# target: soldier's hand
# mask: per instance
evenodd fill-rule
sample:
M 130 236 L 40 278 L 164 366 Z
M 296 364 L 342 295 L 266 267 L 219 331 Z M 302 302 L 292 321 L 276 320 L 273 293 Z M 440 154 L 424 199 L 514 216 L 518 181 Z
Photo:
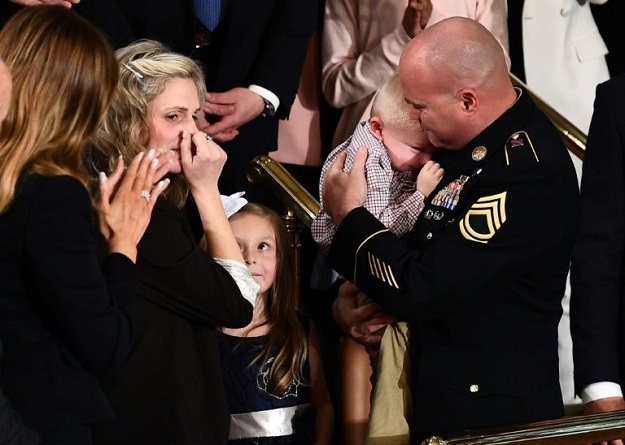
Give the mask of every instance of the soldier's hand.
M 381 312 L 382 308 L 377 303 L 371 303 L 358 307 L 356 294 L 359 292 L 358 288 L 349 282 L 345 282 L 339 289 L 338 295 L 333 304 L 332 310 L 334 318 L 338 326 L 355 341 L 367 347 L 378 346 L 380 342 L 383 333 L 381 329 L 391 323 L 395 321 L 394 317 L 386 313 Z
M 347 153 L 345 152 L 341 153 L 329 168 L 325 175 L 322 187 L 323 205 L 326 211 L 337 225 L 341 223 L 345 216 L 352 210 L 363 205 L 365 201 L 367 189 L 365 170 L 365 164 L 368 152 L 366 147 L 362 146 L 358 150 L 355 157 L 353 166 L 349 172 L 343 171 Z

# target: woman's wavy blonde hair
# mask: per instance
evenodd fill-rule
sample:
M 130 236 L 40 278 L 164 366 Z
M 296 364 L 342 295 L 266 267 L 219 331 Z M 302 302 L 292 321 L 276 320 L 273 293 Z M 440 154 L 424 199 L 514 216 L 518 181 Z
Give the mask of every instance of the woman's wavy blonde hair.
M 81 163 L 81 153 L 85 141 L 95 133 L 107 110 L 114 93 L 117 82 L 118 70 L 113 51 L 105 37 L 86 20 L 67 8 L 49 5 L 24 8 L 16 13 L 0 31 L 0 54 L 12 75 L 13 88 L 8 115 L 0 128 L 0 213 L 5 212 L 14 200 L 17 182 L 22 175 L 34 173 L 49 176 L 60 175 L 71 175 L 87 185 L 88 177 Z
M 127 163 L 137 154 L 146 149 L 145 145 L 149 138 L 149 131 L 146 121 L 148 104 L 164 91 L 168 81 L 175 78 L 191 79 L 196 86 L 200 105 L 204 102 L 206 91 L 204 75 L 199 65 L 188 57 L 170 51 L 164 44 L 151 40 L 140 40 L 116 51 L 119 73 L 119 79 L 117 89 L 109 111 L 104 122 L 94 137 L 95 158 L 105 158 L 106 165 L 96 165 L 101 169 L 111 169 L 115 159 L 121 155 Z M 188 191 L 183 175 L 178 175 L 163 194 L 180 207 L 184 204 Z

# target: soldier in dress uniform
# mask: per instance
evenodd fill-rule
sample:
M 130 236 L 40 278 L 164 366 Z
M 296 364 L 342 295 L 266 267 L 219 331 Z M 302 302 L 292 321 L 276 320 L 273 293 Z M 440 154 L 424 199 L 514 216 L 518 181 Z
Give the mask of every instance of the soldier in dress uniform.
M 400 319 L 412 323 L 412 374 L 414 413 L 411 430 L 413 444 L 428 436 L 450 434 L 465 430 L 525 423 L 563 416 L 558 370 L 557 329 L 571 252 L 578 224 L 578 186 L 571 159 L 551 122 L 535 106 L 527 93 L 512 86 L 500 45 L 480 23 L 455 16 L 432 26 L 413 39 L 401 57 L 399 73 L 406 100 L 412 105 L 412 115 L 428 133 L 431 143 L 443 149 L 440 160 L 446 172 L 406 240 L 397 238 L 363 208 L 365 181 L 363 166 L 367 151 L 361 150 L 351 171 L 343 172 L 342 157 L 329 169 L 322 192 L 328 213 L 340 224 L 328 254 L 332 267 Z M 342 310 L 352 304 L 354 286 L 343 285 L 334 308 L 337 322 L 353 334 L 374 329 Z

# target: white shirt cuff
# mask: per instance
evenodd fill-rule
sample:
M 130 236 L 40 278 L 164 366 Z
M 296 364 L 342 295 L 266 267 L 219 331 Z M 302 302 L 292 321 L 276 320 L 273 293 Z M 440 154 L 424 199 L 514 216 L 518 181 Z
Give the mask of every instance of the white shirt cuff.
M 280 101 L 278 97 L 274 93 L 267 89 L 257 85 L 252 84 L 247 88 L 251 91 L 259 95 L 263 98 L 269 101 L 273 106 L 274 110 L 278 110 L 279 104 L 280 106 Z
M 235 260 L 218 258 L 213 259 L 228 272 L 234 280 L 238 287 L 243 297 L 255 307 L 256 299 L 260 286 L 250 273 L 248 268 L 243 264 Z
M 597 382 L 586 386 L 581 392 L 582 403 L 585 405 L 590 402 L 600 399 L 611 397 L 622 397 L 623 395 L 622 390 L 619 384 L 612 382 L 605 381 L 603 382 Z

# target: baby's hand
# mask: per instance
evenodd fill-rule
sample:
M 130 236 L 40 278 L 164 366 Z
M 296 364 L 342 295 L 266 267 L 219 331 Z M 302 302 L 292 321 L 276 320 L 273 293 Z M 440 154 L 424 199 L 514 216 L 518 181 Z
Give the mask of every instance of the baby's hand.
M 437 163 L 430 160 L 421 169 L 417 177 L 416 186 L 417 190 L 427 197 L 434 189 L 443 176 L 445 170 Z

